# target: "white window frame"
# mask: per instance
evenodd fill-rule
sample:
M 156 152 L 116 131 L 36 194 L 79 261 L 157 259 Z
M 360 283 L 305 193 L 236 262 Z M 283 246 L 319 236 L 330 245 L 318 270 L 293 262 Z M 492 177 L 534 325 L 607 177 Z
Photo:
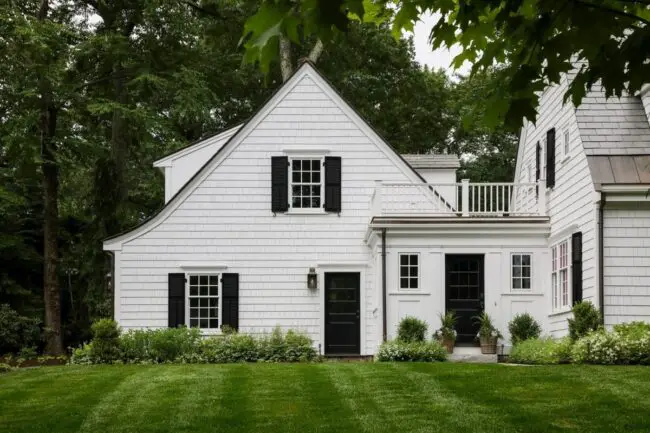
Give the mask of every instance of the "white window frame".
M 190 284 L 192 276 L 198 276 L 200 281 L 200 276 L 206 276 L 209 278 L 216 275 L 218 287 L 217 293 L 218 301 L 217 305 L 218 311 L 218 328 L 201 328 L 199 319 L 199 326 L 196 327 L 203 333 L 220 333 L 221 331 L 223 315 L 222 304 L 222 273 L 217 271 L 196 271 L 194 272 L 190 272 L 186 274 L 185 293 L 185 323 L 188 328 L 191 328 L 190 315 L 191 308 L 190 305 L 192 298 L 201 298 L 200 291 L 198 296 L 190 296 Z M 214 296 L 207 295 L 208 300 Z M 215 307 L 207 307 L 211 309 Z
M 515 253 L 511 253 L 510 258 L 510 286 L 511 290 L 516 292 L 527 291 L 532 291 L 533 277 L 532 275 L 533 269 L 532 261 L 533 257 L 532 253 L 524 252 L 517 252 Z M 524 255 L 529 257 L 529 265 L 525 266 L 521 264 L 521 259 Z M 522 281 L 521 287 L 517 288 L 514 287 L 514 278 L 518 278 Z M 514 276 L 514 269 L 516 266 L 522 269 L 522 272 L 520 276 Z M 528 267 L 530 271 L 528 277 L 523 276 L 523 268 Z M 523 280 L 526 278 L 530 281 L 528 288 L 523 288 Z M 520 264 L 515 266 L 514 262 L 514 256 L 520 256 Z
M 288 189 L 289 213 L 317 213 L 315 214 L 325 213 L 324 204 L 325 195 L 324 193 L 325 183 L 324 179 L 325 175 L 324 166 L 324 155 L 304 154 L 306 155 L 298 154 L 289 156 L 288 177 L 289 175 Z M 306 160 L 319 160 L 320 176 L 320 206 L 316 208 L 314 207 L 304 208 L 302 207 L 298 208 L 293 206 L 293 162 L 299 160 L 301 161 Z M 316 185 L 315 183 L 311 185 Z
M 421 258 L 419 253 L 413 252 L 404 252 L 398 254 L 398 290 L 403 291 L 414 291 L 421 290 Z M 412 266 L 410 257 L 408 260 L 407 268 L 417 268 L 417 277 L 412 277 L 410 272 L 408 273 L 408 277 L 406 277 L 408 282 L 407 287 L 402 287 L 402 256 L 417 256 L 417 266 Z M 417 287 L 411 287 L 411 279 L 417 278 Z
M 571 237 L 566 237 L 554 244 L 551 248 L 551 291 L 552 309 L 554 312 L 561 311 L 567 311 L 571 309 L 572 295 L 572 291 L 571 270 L 572 266 L 571 257 Z M 562 260 L 562 247 L 564 244 L 564 249 L 566 262 L 563 267 Z M 564 284 L 566 284 L 566 290 L 564 290 Z
M 563 152 L 563 160 L 565 160 L 569 158 L 570 154 L 570 132 L 568 127 L 564 130 L 563 135 L 563 144 L 562 148 Z

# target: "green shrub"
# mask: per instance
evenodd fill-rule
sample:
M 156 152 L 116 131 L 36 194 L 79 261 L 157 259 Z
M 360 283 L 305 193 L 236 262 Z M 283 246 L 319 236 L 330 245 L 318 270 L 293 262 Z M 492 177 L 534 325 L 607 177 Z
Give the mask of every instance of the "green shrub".
M 93 337 L 93 342 L 90 355 L 94 363 L 111 363 L 119 359 L 121 355 L 120 348 L 120 330 L 116 322 L 111 319 L 100 319 L 91 325 L 91 330 Z
M 611 333 L 601 329 L 592 332 L 576 341 L 571 355 L 576 363 L 604 364 L 635 364 L 650 365 L 650 325 L 638 321 L 627 324 L 616 325 Z
M 201 331 L 197 328 L 193 328 L 179 327 L 177 328 L 167 328 L 152 330 L 148 331 L 149 342 L 148 351 L 148 360 L 155 363 L 165 363 L 174 362 L 182 356 L 187 356 L 195 352 L 201 339 Z
M 69 364 L 78 365 L 86 365 L 95 363 L 92 356 L 93 348 L 93 342 L 82 345 L 81 347 L 73 349 L 71 356 L 69 360 Z
M 526 340 L 539 338 L 541 332 L 541 328 L 538 322 L 528 313 L 514 315 L 516 316 L 509 322 L 508 326 L 510 334 L 510 338 L 513 345 L 516 345 L 521 342 Z
M 121 335 L 120 340 L 121 359 L 126 363 L 132 363 L 136 364 L 143 363 L 151 363 L 150 349 L 150 338 L 152 330 L 129 330 Z
M 13 370 L 13 366 L 12 368 L 9 364 L 4 363 L 0 363 L 0 374 L 9 372 Z
M 25 347 L 36 347 L 40 341 L 40 333 L 39 320 L 23 316 L 11 308 L 6 304 L 0 304 L 0 354 L 16 353 Z
M 18 354 L 18 357 L 24 359 L 32 359 L 37 358 L 38 354 L 37 350 L 35 346 L 30 346 L 32 347 L 23 347 Z
M 396 340 L 383 343 L 377 352 L 376 359 L 381 362 L 399 361 L 420 362 L 427 362 L 442 361 L 446 360 L 447 354 L 446 350 L 438 341 L 422 342 L 406 342 Z
M 574 318 L 568 319 L 569 335 L 573 341 L 585 336 L 592 331 L 596 331 L 602 327 L 602 322 L 600 312 L 588 301 L 584 301 L 575 304 L 572 310 Z
M 484 312 L 479 315 L 474 317 L 474 319 L 479 326 L 479 329 L 477 337 L 480 338 L 503 338 L 501 332 L 494 326 L 493 321 L 491 317 L 487 312 Z
M 572 343 L 569 338 L 565 338 L 558 340 L 548 337 L 539 339 L 529 339 L 521 341 L 512 348 L 509 357 L 509 362 L 524 364 L 557 364 L 570 362 L 571 358 L 571 349 Z
M 425 342 L 428 327 L 427 323 L 421 320 L 411 316 L 407 316 L 400 321 L 397 334 L 397 340 L 404 342 Z

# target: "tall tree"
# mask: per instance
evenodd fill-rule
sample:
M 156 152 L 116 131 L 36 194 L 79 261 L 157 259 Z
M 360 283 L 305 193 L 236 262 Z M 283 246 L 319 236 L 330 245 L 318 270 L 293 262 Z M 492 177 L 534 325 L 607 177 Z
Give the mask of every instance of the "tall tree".
M 474 0 L 470 1 L 448 0 L 322 0 L 304 2 L 291 0 L 263 0 L 260 9 L 248 20 L 245 32 L 248 61 L 259 61 L 264 71 L 273 58 L 273 47 L 278 38 L 286 37 L 298 43 L 300 37 L 309 36 L 321 38 L 326 44 L 337 31 L 347 32 L 355 19 L 390 20 L 395 34 L 400 35 L 403 30 L 411 31 L 421 16 L 431 13 L 438 17 L 430 35 L 433 48 L 458 44 L 463 48 L 453 63 L 458 66 L 467 60 L 473 64 L 473 72 L 484 71 L 499 63 L 508 65 L 510 99 L 505 99 L 494 93 L 490 95 L 492 108 L 488 117 L 495 125 L 501 116 L 517 127 L 525 117 L 534 121 L 540 91 L 550 84 L 559 83 L 561 74 L 578 65 L 577 75 L 573 80 L 565 97 L 572 97 L 575 105 L 579 105 L 586 91 L 597 82 L 601 82 L 608 96 L 637 92 L 650 76 L 650 0 Z

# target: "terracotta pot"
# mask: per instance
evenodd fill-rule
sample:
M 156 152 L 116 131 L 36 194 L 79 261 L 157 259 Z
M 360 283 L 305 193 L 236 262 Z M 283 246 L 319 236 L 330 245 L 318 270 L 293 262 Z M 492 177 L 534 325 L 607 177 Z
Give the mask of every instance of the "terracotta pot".
M 446 349 L 447 353 L 452 354 L 454 350 L 455 343 L 455 339 L 447 337 L 448 338 L 443 337 L 440 342 Z
M 480 337 L 479 340 L 480 340 L 481 352 L 483 354 L 497 354 L 497 345 L 498 337 L 494 337 L 490 336 L 491 337 Z

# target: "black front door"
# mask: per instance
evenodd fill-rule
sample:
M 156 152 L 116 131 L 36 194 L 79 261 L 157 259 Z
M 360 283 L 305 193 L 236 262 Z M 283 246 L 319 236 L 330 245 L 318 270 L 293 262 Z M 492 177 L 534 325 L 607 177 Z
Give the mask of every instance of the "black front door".
M 325 354 L 360 354 L 360 273 L 325 273 Z
M 457 321 L 456 328 L 457 334 L 457 343 L 473 343 L 479 328 L 475 318 L 484 311 L 484 255 L 446 255 L 446 311 L 456 311 Z

